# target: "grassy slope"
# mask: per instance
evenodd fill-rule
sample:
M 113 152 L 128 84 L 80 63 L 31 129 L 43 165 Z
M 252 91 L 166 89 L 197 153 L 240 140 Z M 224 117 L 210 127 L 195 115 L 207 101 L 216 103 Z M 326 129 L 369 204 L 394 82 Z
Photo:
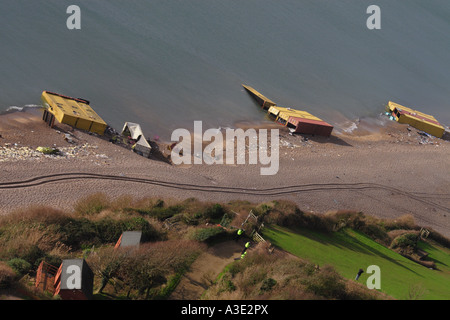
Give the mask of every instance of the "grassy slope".
M 275 245 L 295 255 L 321 265 L 328 264 L 333 265 L 340 274 L 346 278 L 353 279 L 360 268 L 366 271 L 369 265 L 379 265 L 381 272 L 381 291 L 397 299 L 408 299 L 410 288 L 415 285 L 426 290 L 420 299 L 450 299 L 450 250 L 436 245 L 432 246 L 426 243 L 421 243 L 421 247 L 429 253 L 429 257 L 435 261 L 439 270 L 431 270 L 412 261 L 377 243 L 361 233 L 351 230 L 342 231 L 331 234 L 326 234 L 304 229 L 294 231 L 276 226 L 264 229 L 264 236 Z M 370 274 L 364 273 L 358 281 L 365 284 Z

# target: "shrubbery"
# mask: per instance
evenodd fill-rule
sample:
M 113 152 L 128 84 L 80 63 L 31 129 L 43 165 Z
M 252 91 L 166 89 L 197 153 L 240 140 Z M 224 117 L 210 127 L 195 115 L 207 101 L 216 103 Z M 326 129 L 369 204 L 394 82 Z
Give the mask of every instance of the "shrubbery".
M 72 213 L 44 207 L 33 207 L 0 217 L 0 259 L 6 262 L 0 262 L 0 286 L 10 285 L 18 277 L 36 269 L 42 260 L 57 267 L 64 258 L 83 255 L 99 279 L 96 288 L 113 288 L 115 293 L 127 290 L 138 298 L 167 298 L 171 293 L 196 257 L 209 245 L 233 238 L 236 230 L 225 228 L 241 224 L 251 209 L 258 219 L 247 220 L 246 226 L 251 230 L 263 222 L 267 225 L 276 224 L 293 229 L 306 228 L 324 232 L 337 232 L 341 229 L 350 228 L 364 233 L 376 240 L 396 250 L 415 251 L 417 244 L 418 228 L 411 216 L 405 216 L 395 220 L 384 220 L 366 216 L 360 212 L 336 212 L 325 214 L 317 214 L 301 211 L 294 203 L 287 201 L 274 201 L 255 206 L 247 202 L 235 202 L 224 204 L 204 203 L 192 198 L 181 202 L 146 199 L 136 200 L 130 197 L 123 197 L 113 200 L 99 193 L 80 200 Z M 282 299 L 312 299 L 316 298 L 337 299 L 373 299 L 376 295 L 358 288 L 349 289 L 348 284 L 333 268 L 325 266 L 320 268 L 312 264 L 277 255 L 268 255 L 256 250 L 251 250 L 244 260 L 235 261 L 206 294 L 204 298 L 261 299 L 269 298 Z M 141 230 L 145 242 L 135 251 L 114 250 L 113 246 L 123 231 Z M 449 240 L 432 231 L 430 238 L 437 239 L 442 243 L 449 244 Z M 231 214 L 235 209 L 240 215 Z
M 210 205 L 200 207 L 195 207 L 191 208 L 188 206 L 184 209 L 186 209 L 182 216 L 183 222 L 189 225 L 198 225 L 203 222 L 215 222 L 219 223 L 226 214 L 226 210 L 222 205 L 218 204 Z
M 391 244 L 391 248 L 397 250 L 402 254 L 406 255 L 410 255 L 414 253 L 417 249 L 418 235 L 414 233 L 405 233 L 400 235 L 393 240 Z
M 268 278 L 264 280 L 263 281 L 260 290 L 262 292 L 268 292 L 272 290 L 273 288 L 277 283 L 277 281 L 272 278 Z
M 315 272 L 305 279 L 301 281 L 306 287 L 306 291 L 314 294 L 320 297 L 323 297 L 329 299 L 346 299 L 346 287 L 342 277 L 335 271 L 333 267 L 325 265 L 327 266 L 322 267 L 320 271 Z
M 20 259 L 30 264 L 34 271 L 43 259 L 59 264 L 62 258 L 75 251 L 88 247 L 110 244 L 114 244 L 119 238 L 123 231 L 138 230 L 142 231 L 143 239 L 147 241 L 164 240 L 164 234 L 159 231 L 143 217 L 137 216 L 111 217 L 107 216 L 102 218 L 96 217 L 71 215 L 51 208 L 37 207 L 13 213 L 0 219 L 0 258 L 5 260 Z
M 343 278 L 332 266 L 326 265 L 320 267 L 305 261 L 293 258 L 288 255 L 270 255 L 259 246 L 257 249 L 249 253 L 245 259 L 233 262 L 216 282 L 204 294 L 205 299 L 261 300 L 268 299 L 291 300 L 318 299 L 381 299 L 386 297 L 376 290 L 372 290 L 354 283 Z
M 191 241 L 162 241 L 158 242 L 142 244 L 139 248 L 131 251 L 126 249 L 120 250 L 114 250 L 110 248 L 101 249 L 94 254 L 90 255 L 87 260 L 93 271 L 101 280 L 100 289 L 111 289 L 108 284 L 112 287 L 113 291 L 120 290 L 126 290 L 128 298 L 133 291 L 135 295 L 145 298 L 167 298 L 174 289 L 182 274 L 187 271 L 189 266 L 204 249 L 204 245 Z
M 106 194 L 102 193 L 96 193 L 79 200 L 75 206 L 75 212 L 82 215 L 91 215 L 99 213 L 110 206 L 110 201 Z
M 225 209 L 219 204 L 215 204 L 207 208 L 203 214 L 204 218 L 214 220 L 221 219 L 222 217 L 225 213 Z
M 382 219 L 364 215 L 362 212 L 344 211 L 331 212 L 324 214 L 318 214 L 301 211 L 294 203 L 287 201 L 274 201 L 271 206 L 265 205 L 263 209 L 255 210 L 255 212 L 262 211 L 271 213 L 265 215 L 264 221 L 268 224 L 275 224 L 293 229 L 298 228 L 306 228 L 318 231 L 327 232 L 335 232 L 341 229 L 349 228 L 360 231 L 376 241 L 386 246 L 390 246 L 392 239 L 389 234 L 398 230 L 416 232 L 420 229 L 411 215 L 405 215 L 395 219 Z M 429 238 L 432 239 L 446 247 L 450 247 L 450 240 L 438 233 L 431 230 Z
M 226 239 L 230 239 L 232 235 L 231 234 L 220 227 L 209 227 L 205 228 L 202 228 L 196 231 L 193 236 L 193 239 L 200 242 L 204 242 L 208 244 L 211 244 L 215 242 L 226 240 Z
M 124 231 L 130 231 L 137 230 L 142 231 L 142 236 L 148 241 L 161 239 L 161 235 L 148 221 L 141 217 L 131 217 L 127 218 L 117 219 L 106 218 L 95 220 L 90 220 L 86 218 L 75 218 L 69 219 L 66 223 L 59 225 L 58 231 L 61 235 L 61 240 L 64 244 L 73 248 L 74 250 L 79 249 L 84 246 L 90 246 L 116 242 Z
M 40 249 L 38 245 L 33 245 L 28 248 L 28 249 L 24 254 L 18 257 L 20 259 L 25 261 L 30 264 L 33 268 L 37 268 L 37 267 L 42 260 L 47 254 L 41 249 Z
M 155 206 L 148 208 L 131 208 L 129 207 L 124 209 L 124 211 L 129 212 L 135 212 L 142 215 L 152 217 L 161 221 L 171 217 L 181 212 L 182 212 L 183 208 L 181 205 L 176 205 L 165 207 L 164 206 L 163 202 L 159 203 L 158 202 Z
M 5 263 L 1 261 L 0 262 L 0 289 L 3 289 L 8 288 L 14 283 L 16 276 L 16 274 L 12 268 Z
M 8 261 L 8 265 L 18 273 L 16 274 L 23 275 L 27 273 L 31 270 L 32 265 L 27 261 L 23 259 L 19 258 L 14 258 Z

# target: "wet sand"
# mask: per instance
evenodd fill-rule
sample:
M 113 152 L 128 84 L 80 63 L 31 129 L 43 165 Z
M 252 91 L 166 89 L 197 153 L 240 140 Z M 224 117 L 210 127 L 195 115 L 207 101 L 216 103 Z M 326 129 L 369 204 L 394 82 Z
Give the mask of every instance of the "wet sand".
M 205 201 L 224 202 L 235 200 L 245 200 L 257 203 L 283 199 L 294 201 L 302 210 L 322 213 L 337 210 L 355 210 L 383 218 L 395 218 L 410 213 L 419 225 L 432 228 L 446 236 L 450 237 L 450 142 L 442 139 L 423 137 L 415 129 L 391 121 L 373 120 L 360 120 L 358 128 L 349 133 L 336 130 L 330 138 L 290 135 L 286 129 L 280 126 L 280 160 L 278 174 L 270 176 L 260 176 L 261 165 L 189 165 L 175 166 L 162 161 L 146 159 L 129 150 L 93 135 L 62 125 L 50 128 L 41 120 L 39 112 L 35 110 L 0 115 L 0 171 L 0 214 L 7 214 L 16 208 L 34 205 L 46 205 L 70 210 L 79 199 L 95 192 L 103 192 L 112 197 L 130 195 L 141 198 L 146 197 L 171 198 L 180 200 L 192 197 Z M 63 157 L 29 155 L 37 146 L 56 147 L 65 150 Z M 55 180 L 55 174 L 78 173 L 68 179 L 65 175 Z M 82 174 L 110 175 L 108 179 L 96 177 L 88 177 Z M 73 143 L 67 142 L 64 138 L 67 132 L 71 133 Z M 252 124 L 241 124 L 244 129 Z

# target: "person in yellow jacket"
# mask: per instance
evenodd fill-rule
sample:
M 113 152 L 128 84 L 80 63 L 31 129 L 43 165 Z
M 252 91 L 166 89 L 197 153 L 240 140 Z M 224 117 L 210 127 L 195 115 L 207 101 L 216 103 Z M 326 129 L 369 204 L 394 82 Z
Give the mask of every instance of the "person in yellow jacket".
M 247 242 L 244 247 L 243 251 L 241 252 L 242 254 L 246 253 L 246 251 L 250 246 L 251 245 L 250 242 Z
M 244 232 L 243 229 L 239 228 L 237 232 L 236 231 L 235 241 L 238 241 L 241 237 Z

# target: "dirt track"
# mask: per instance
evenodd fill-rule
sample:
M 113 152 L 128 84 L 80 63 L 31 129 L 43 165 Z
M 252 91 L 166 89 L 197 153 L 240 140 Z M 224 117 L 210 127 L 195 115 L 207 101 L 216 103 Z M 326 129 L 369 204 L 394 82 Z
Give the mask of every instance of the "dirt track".
M 244 244 L 232 241 L 228 241 L 211 247 L 208 251 L 201 254 L 191 266 L 189 272 L 183 276 L 179 284 L 170 297 L 173 300 L 198 300 L 203 292 L 206 290 L 213 280 L 223 271 L 224 267 L 240 257 L 240 253 Z

